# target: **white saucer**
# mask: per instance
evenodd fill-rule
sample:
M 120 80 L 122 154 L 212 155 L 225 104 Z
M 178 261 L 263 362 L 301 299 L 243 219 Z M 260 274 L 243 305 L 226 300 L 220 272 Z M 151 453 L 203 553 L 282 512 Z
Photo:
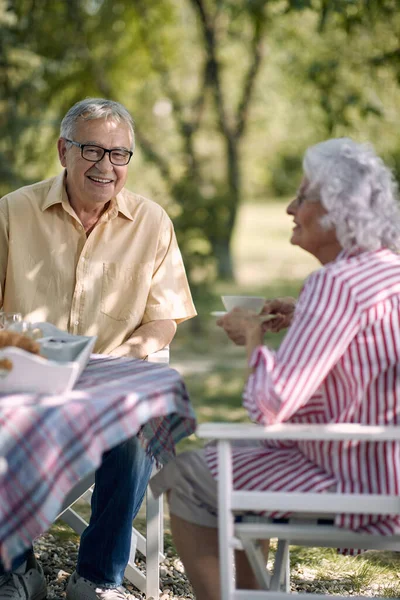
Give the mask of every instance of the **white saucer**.
M 209 314 L 212 316 L 217 317 L 221 317 L 227 314 L 227 311 L 213 311 Z M 262 316 L 262 320 L 263 322 L 267 321 L 272 320 L 277 317 L 275 316 L 277 315 L 271 314 L 269 315 Z
M 262 322 L 264 322 L 275 319 L 277 315 L 273 314 L 269 314 L 267 315 L 260 315 Z

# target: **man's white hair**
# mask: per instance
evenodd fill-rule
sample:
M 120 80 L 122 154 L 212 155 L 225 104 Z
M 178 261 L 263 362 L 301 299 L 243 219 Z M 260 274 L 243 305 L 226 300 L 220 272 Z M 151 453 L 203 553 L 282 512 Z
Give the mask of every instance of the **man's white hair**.
M 68 111 L 61 122 L 60 133 L 60 137 L 70 139 L 74 137 L 77 123 L 81 120 L 110 119 L 118 123 L 122 122 L 123 124 L 127 125 L 130 131 L 132 140 L 131 149 L 133 152 L 135 144 L 134 126 L 132 117 L 126 108 L 121 104 L 115 101 L 101 98 L 87 98 L 73 105 Z
M 328 140 L 310 147 L 305 154 L 303 162 L 304 173 L 309 183 L 305 195 L 317 196 L 328 213 L 320 221 L 326 229 L 335 228 L 338 240 L 342 247 L 347 249 L 355 245 L 368 250 L 373 250 L 384 247 L 400 250 L 400 213 L 397 195 L 397 187 L 391 171 L 376 154 L 371 145 L 357 143 L 348 137 Z

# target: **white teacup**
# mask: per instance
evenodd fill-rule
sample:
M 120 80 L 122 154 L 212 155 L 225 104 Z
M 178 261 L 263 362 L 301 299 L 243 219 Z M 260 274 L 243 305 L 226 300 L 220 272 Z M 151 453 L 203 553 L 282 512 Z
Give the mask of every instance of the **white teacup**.
M 243 308 L 252 311 L 256 313 L 260 313 L 264 305 L 265 301 L 265 297 L 249 296 L 239 296 L 229 295 L 227 296 L 221 296 L 222 301 L 226 310 L 230 311 L 237 307 Z

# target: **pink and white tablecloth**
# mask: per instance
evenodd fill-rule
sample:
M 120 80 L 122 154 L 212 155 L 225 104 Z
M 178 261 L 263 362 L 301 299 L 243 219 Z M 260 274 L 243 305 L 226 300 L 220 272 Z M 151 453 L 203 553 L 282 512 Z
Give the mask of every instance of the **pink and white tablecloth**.
M 146 450 L 161 464 L 174 456 L 176 442 L 195 431 L 195 417 L 182 379 L 178 372 L 166 366 L 132 359 L 95 356 L 89 363 L 73 390 L 63 395 L 23 394 L 0 395 L 0 456 L 2 460 L 0 474 L 0 556 L 6 566 L 32 543 L 33 539 L 46 530 L 56 517 L 66 495 L 78 481 L 100 466 L 102 453 L 138 433 Z

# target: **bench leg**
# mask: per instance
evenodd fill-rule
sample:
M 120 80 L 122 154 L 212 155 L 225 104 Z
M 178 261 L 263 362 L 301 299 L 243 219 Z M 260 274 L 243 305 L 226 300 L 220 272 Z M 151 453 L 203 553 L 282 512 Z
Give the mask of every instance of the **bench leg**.
M 256 578 L 257 582 L 261 589 L 266 590 L 271 589 L 271 577 L 266 568 L 265 557 L 260 545 L 257 540 L 241 537 L 240 540 L 249 562 Z
M 161 496 L 156 500 L 148 487 L 146 499 L 146 570 L 147 574 L 146 585 L 146 596 L 155 598 L 153 600 L 158 600 L 159 596 L 159 577 L 160 557 L 163 553 L 163 533 L 159 535 L 163 529 L 163 497 Z
M 273 576 L 272 574 L 270 589 L 274 591 L 282 590 L 288 593 L 290 589 L 290 575 L 289 552 L 289 541 L 279 539 L 275 559 Z

